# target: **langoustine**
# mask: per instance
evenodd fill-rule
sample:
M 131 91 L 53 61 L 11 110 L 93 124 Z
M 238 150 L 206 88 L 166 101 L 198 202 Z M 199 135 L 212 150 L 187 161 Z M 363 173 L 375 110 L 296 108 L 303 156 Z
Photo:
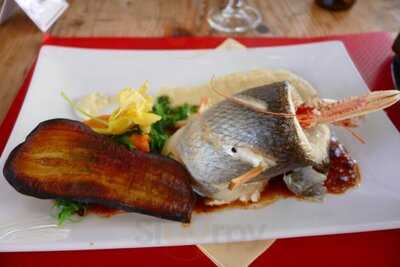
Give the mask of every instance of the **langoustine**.
M 358 124 L 353 119 L 372 112 L 383 109 L 397 102 L 400 98 L 400 92 L 393 90 L 374 92 L 364 96 L 350 98 L 340 101 L 318 99 L 316 92 L 293 87 L 289 82 L 283 81 L 248 89 L 232 96 L 225 96 L 225 100 L 211 107 L 191 120 L 172 137 L 166 149 L 170 155 L 183 163 L 192 175 L 194 190 L 201 195 L 213 199 L 215 203 L 226 203 L 247 195 L 246 200 L 253 197 L 252 193 L 267 185 L 269 179 L 285 173 L 284 180 L 290 190 L 298 195 L 321 199 L 326 191 L 324 183 L 329 165 L 328 149 L 331 137 L 330 123 L 345 127 L 359 139 L 361 138 L 350 129 Z

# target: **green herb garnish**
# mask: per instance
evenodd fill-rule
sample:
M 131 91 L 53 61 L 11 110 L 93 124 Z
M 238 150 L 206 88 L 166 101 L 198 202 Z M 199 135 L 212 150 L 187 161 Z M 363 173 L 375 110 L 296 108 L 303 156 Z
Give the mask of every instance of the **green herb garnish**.
M 198 112 L 198 106 L 186 104 L 186 103 L 180 106 L 174 107 L 171 106 L 171 102 L 169 96 L 161 96 L 158 97 L 154 106 L 153 107 L 153 112 L 156 114 L 161 116 L 161 120 L 153 124 L 151 128 L 150 135 L 150 145 L 151 151 L 160 153 L 171 134 L 171 129 L 173 129 L 178 121 L 184 120 L 188 118 L 192 114 Z
M 130 139 L 128 135 L 127 134 L 123 134 L 123 135 L 114 136 L 113 139 L 117 142 L 127 147 L 128 149 L 133 150 L 135 148 Z
M 82 216 L 86 213 L 87 208 L 86 204 L 79 203 L 74 201 L 64 200 L 58 199 L 60 200 L 55 200 L 54 206 L 57 210 L 57 214 L 58 224 L 61 225 L 67 220 L 71 220 L 71 217 L 76 214 Z
M 113 135 L 112 138 L 115 141 L 125 146 L 130 150 L 136 149 L 130 138 L 133 134 L 140 135 L 143 133 L 138 125 L 135 125 L 132 129 L 125 133 L 120 135 Z

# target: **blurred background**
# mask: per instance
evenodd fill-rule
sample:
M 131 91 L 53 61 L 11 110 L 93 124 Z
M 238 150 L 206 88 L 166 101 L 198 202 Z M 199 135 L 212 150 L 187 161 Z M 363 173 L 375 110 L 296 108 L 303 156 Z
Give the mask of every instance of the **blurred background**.
M 213 35 L 234 36 L 238 34 L 221 32 L 214 29 L 209 25 L 210 13 L 215 10 L 220 11 L 232 2 L 237 5 L 237 1 L 209 0 L 82 0 L 68 0 L 69 7 L 47 32 L 52 35 L 68 37 L 77 36 L 141 36 L 145 37 L 164 36 L 200 36 Z M 394 34 L 400 29 L 400 0 L 300 0 L 247 0 L 247 4 L 259 12 L 260 20 L 254 29 L 238 35 L 247 36 L 288 36 L 297 37 L 357 33 L 373 31 L 388 31 Z M 23 12 L 20 10 L 0 26 L 0 74 L 2 87 L 0 96 L 5 103 L 11 103 L 29 67 L 34 60 L 44 35 Z M 351 8 L 344 11 L 330 11 L 321 7 L 325 1 L 327 5 L 337 2 L 347 5 Z M 1 122 L 10 104 L 0 106 L 0 120 Z

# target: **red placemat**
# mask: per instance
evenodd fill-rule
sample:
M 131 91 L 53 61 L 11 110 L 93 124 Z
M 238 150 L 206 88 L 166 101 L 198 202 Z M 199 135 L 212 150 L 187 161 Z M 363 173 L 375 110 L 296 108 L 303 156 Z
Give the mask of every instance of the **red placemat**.
M 273 246 L 254 262 L 251 266 L 319 266 L 323 264 L 331 266 L 400 266 L 400 258 L 398 254 L 400 247 L 400 228 L 399 230 L 381 231 L 352 234 L 299 238 L 282 239 L 275 242 Z M 176 266 L 213 266 L 212 262 L 194 246 L 182 247 L 129 249 L 86 251 L 15 253 L 0 253 L 0 267 L 17 266 L 52 266 L 56 265 L 67 266 L 140 266 L 144 265 L 149 266 L 171 265 Z M 338 40 L 343 42 L 351 57 L 370 89 L 389 89 L 393 88 L 390 72 L 391 52 L 392 39 L 390 33 L 378 32 L 365 34 L 303 38 L 235 38 L 240 42 L 249 47 L 289 45 L 330 40 Z M 226 39 L 219 37 L 158 38 L 58 38 L 45 36 L 43 44 L 48 45 L 110 49 L 181 49 L 214 48 Z M 31 69 L 0 128 L 0 152 L 2 151 L 14 124 L 28 88 L 32 74 L 33 68 Z M 398 104 L 388 110 L 388 114 L 396 126 L 400 131 L 400 113 L 400 105 Z

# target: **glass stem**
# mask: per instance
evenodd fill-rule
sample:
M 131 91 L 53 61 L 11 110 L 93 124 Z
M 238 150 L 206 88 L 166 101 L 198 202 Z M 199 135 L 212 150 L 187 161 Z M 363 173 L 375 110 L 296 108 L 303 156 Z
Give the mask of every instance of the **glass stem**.
M 236 8 L 241 7 L 245 5 L 245 0 L 228 0 L 227 7 Z
M 243 2 L 240 0 L 228 0 L 228 2 L 226 6 L 222 11 L 222 14 L 225 16 L 232 16 L 235 12 L 236 10 L 242 6 L 243 6 Z

